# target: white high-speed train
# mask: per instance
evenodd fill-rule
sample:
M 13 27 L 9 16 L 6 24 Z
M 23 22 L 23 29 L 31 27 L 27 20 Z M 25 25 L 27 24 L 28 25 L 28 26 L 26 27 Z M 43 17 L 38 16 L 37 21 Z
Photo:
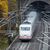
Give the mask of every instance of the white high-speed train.
M 27 16 L 29 16 L 19 27 L 19 39 L 22 39 L 20 40 L 25 39 L 23 40 L 27 39 L 31 39 L 34 31 L 37 24 L 38 18 L 38 13 L 35 11 L 30 12 Z

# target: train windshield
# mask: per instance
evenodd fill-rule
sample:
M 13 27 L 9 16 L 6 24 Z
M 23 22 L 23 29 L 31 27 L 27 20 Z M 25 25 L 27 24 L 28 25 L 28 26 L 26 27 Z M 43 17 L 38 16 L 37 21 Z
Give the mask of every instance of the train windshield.
M 29 31 L 30 29 L 30 27 L 21 27 L 21 30 L 25 31 Z
M 25 22 L 22 24 L 32 24 L 29 22 Z

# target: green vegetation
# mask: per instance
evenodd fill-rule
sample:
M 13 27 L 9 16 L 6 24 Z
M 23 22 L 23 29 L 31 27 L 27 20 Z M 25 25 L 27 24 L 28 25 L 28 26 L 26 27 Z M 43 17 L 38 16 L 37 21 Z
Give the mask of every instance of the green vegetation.
M 0 50 L 5 50 L 8 46 L 8 40 L 6 36 L 4 35 L 0 35 Z
M 17 7 L 16 0 L 9 0 L 8 4 L 9 2 L 9 11 L 13 11 L 16 10 Z
M 16 0 L 12 0 L 12 2 L 16 3 Z
M 8 40 L 7 36 L 4 35 L 6 34 L 0 34 L 0 50 L 7 50 L 5 49 L 9 46 L 8 42 Z M 9 11 L 13 11 L 16 10 L 17 6 L 16 4 L 16 0 L 8 0 L 9 7 Z M 15 36 L 14 37 L 15 39 Z

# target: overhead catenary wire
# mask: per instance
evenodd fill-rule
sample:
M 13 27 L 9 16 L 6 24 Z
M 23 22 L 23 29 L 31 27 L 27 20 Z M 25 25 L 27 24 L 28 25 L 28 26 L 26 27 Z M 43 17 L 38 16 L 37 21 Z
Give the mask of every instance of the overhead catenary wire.
M 0 26 L 1 27 L 9 23 L 11 19 L 17 16 L 16 14 L 15 16 L 14 16 L 10 18 L 8 18 L 5 20 L 8 22 Z

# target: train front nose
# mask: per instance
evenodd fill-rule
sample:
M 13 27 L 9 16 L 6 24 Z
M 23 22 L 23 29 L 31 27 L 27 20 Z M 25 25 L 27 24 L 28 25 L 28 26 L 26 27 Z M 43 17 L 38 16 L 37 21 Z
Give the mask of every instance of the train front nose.
M 31 39 L 32 38 L 31 33 L 31 28 L 30 30 L 31 26 L 27 24 L 28 25 L 24 25 L 20 26 L 19 35 L 19 39 Z
M 25 36 L 19 36 L 19 39 L 31 39 L 33 37 L 31 36 L 23 35 Z
M 22 39 L 31 39 L 32 37 L 30 31 L 25 31 L 23 32 L 24 31 L 20 32 L 20 34 L 19 38 Z

